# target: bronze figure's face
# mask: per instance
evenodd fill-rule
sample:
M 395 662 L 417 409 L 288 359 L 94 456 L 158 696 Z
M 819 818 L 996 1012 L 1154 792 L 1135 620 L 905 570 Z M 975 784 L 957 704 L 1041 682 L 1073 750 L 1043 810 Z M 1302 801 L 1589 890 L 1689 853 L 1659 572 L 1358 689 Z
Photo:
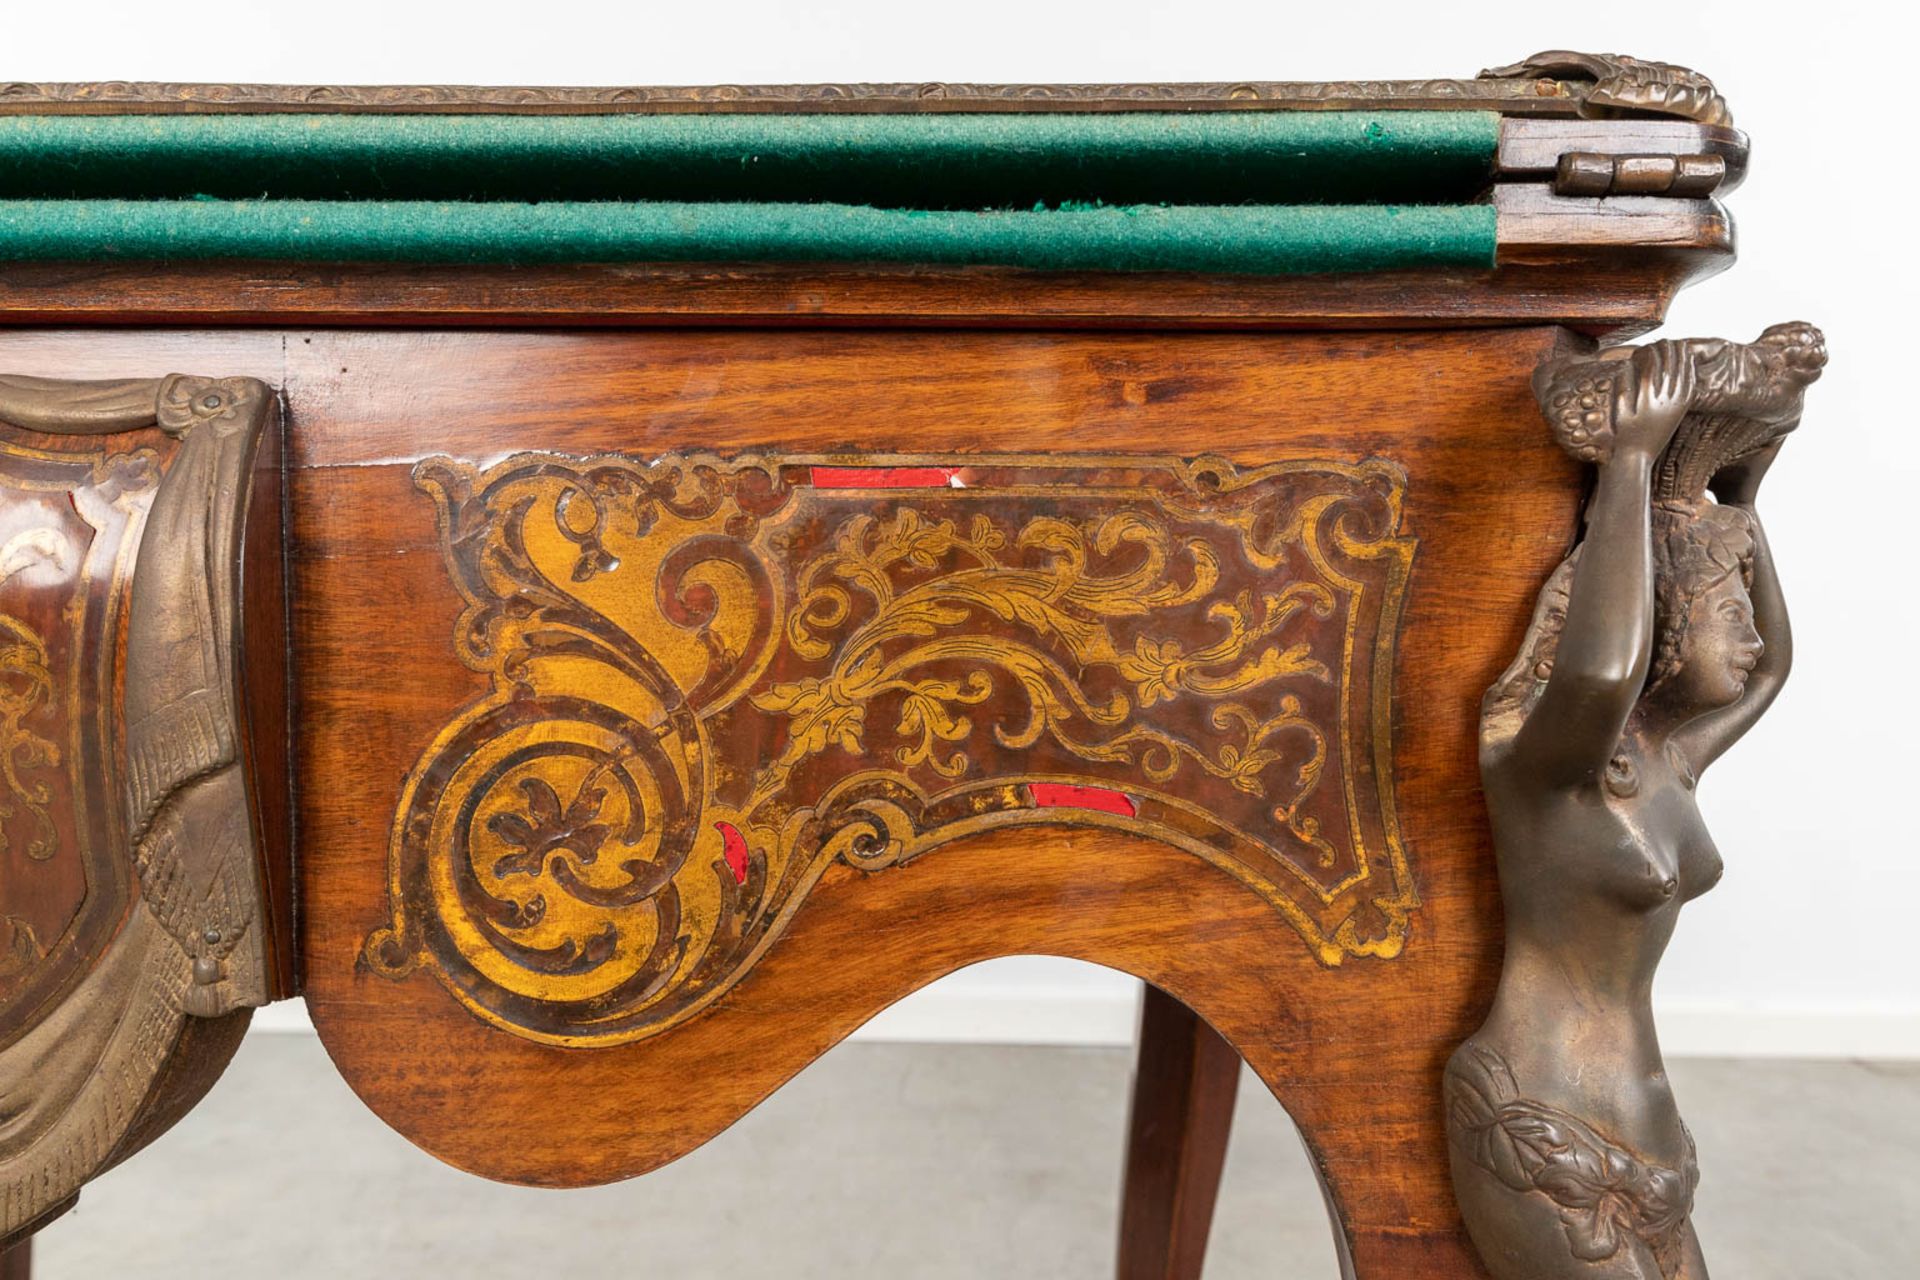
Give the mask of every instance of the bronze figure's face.
M 1655 505 L 1653 514 L 1656 579 L 1656 643 L 1646 695 L 1666 719 L 1677 723 L 1740 700 L 1765 648 L 1756 628 L 1750 590 L 1755 544 L 1750 516 L 1739 508 L 1704 501 Z
M 1735 703 L 1744 695 L 1748 682 L 1765 648 L 1755 625 L 1752 602 L 1739 573 L 1727 573 L 1703 589 L 1691 592 L 1686 618 L 1678 641 L 1677 669 L 1663 691 L 1675 706 L 1698 713 Z

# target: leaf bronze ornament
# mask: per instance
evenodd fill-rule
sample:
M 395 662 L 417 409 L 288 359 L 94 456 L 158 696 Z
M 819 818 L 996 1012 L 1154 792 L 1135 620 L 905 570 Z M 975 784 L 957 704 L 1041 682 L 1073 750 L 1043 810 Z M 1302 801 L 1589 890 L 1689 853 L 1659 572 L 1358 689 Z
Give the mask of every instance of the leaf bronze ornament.
M 1679 65 L 1620 54 L 1598 54 L 1561 50 L 1539 52 L 1519 63 L 1482 71 L 1482 80 L 1505 83 L 1532 76 L 1560 87 L 1578 101 L 1581 114 L 1599 118 L 1620 113 L 1678 117 L 1710 125 L 1730 126 L 1734 121 L 1728 104 L 1705 75 Z
M 416 467 L 416 484 L 437 506 L 445 562 L 466 604 L 454 630 L 456 655 L 493 684 L 428 745 L 405 785 L 389 849 L 391 921 L 366 941 L 364 963 L 395 980 L 426 968 L 479 1017 L 522 1036 L 567 1046 L 630 1042 L 676 1025 L 736 984 L 774 942 L 832 863 L 878 873 L 974 832 L 1019 825 L 1100 824 L 1168 840 L 1238 877 L 1293 923 L 1323 963 L 1399 953 L 1417 897 L 1393 812 L 1389 701 L 1395 638 L 1416 542 L 1401 526 L 1405 476 L 1391 463 L 1284 462 L 1245 470 L 1219 460 L 1130 456 L 901 458 L 669 455 L 652 459 L 523 454 L 486 468 L 435 458 Z

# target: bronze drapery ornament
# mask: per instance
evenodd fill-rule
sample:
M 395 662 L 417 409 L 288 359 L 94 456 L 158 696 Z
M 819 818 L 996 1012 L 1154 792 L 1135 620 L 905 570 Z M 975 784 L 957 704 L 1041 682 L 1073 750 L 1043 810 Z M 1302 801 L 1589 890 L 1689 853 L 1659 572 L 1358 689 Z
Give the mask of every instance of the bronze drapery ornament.
M 284 964 L 265 903 L 267 879 L 248 778 L 240 606 L 243 542 L 267 531 L 277 565 L 277 494 L 262 495 L 248 519 L 276 406 L 269 388 L 255 380 L 171 377 L 89 383 L 0 376 L 0 534 L 0 598 L 6 768 L 0 787 L 10 839 L 0 897 L 9 951 L 0 980 L 0 1242 L 27 1233 L 71 1203 L 82 1183 L 160 1134 L 207 1090 L 237 1046 L 253 1008 L 285 992 Z
M 1682 904 L 1718 881 L 1722 864 L 1694 800 L 1695 780 L 1769 707 L 1789 669 L 1788 620 L 1755 496 L 1827 355 L 1817 328 L 1777 325 L 1752 344 L 1675 340 L 1551 362 L 1536 375 L 1536 390 L 1561 448 L 1599 468 L 1581 542 L 1543 587 L 1521 652 L 1484 698 L 1479 751 L 1506 916 L 1506 958 L 1492 1013 L 1447 1065 L 1445 1095 L 1455 1189 L 1472 1238 L 1497 1280 L 1703 1280 L 1708 1275 L 1689 1217 L 1698 1173 L 1693 1145 L 1665 1077 L 1649 1003 L 1653 975 Z

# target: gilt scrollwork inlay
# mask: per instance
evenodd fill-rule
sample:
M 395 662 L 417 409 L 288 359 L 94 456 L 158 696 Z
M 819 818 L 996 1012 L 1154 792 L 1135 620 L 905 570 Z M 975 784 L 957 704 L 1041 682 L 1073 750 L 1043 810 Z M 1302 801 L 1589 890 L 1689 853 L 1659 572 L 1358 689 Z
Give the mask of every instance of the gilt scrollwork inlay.
M 673 1026 L 731 988 L 778 937 L 819 878 L 835 863 L 877 873 L 973 832 L 1016 825 L 1093 822 L 1166 839 L 1236 874 L 1291 921 L 1324 963 L 1399 952 L 1416 897 L 1392 810 L 1389 700 L 1395 633 L 1416 543 L 1402 527 L 1403 474 L 1389 463 L 1286 462 L 1258 468 L 1158 457 L 829 459 L 671 455 L 648 461 L 524 454 L 483 470 L 448 458 L 421 463 L 415 481 L 436 504 L 447 565 L 467 605 L 454 632 L 459 660 L 492 678 L 493 693 L 463 710 L 422 755 L 402 794 L 389 854 L 393 921 L 367 941 L 365 963 L 396 979 L 427 968 L 480 1017 L 520 1034 L 564 1045 L 628 1042 Z
M 45 642 L 23 619 L 0 613 L 0 856 L 18 845 L 31 860 L 46 861 L 54 855 L 56 839 L 53 821 L 48 809 L 53 797 L 51 784 L 39 773 L 60 763 L 59 746 L 36 730 L 32 725 L 53 694 L 54 679 Z M 5 568 L 6 554 L 0 552 L 0 582 L 9 575 Z M 18 829 L 25 826 L 25 840 L 19 840 Z
M 28 621 L 0 612 L 0 860 L 17 848 L 33 861 L 46 862 L 56 853 L 57 835 L 49 807 L 53 802 L 53 787 L 44 772 L 60 765 L 59 745 L 35 729 L 54 693 L 54 676 L 46 644 Z M 41 968 L 47 954 L 32 920 L 7 912 L 0 915 L 0 989 L 16 990 Z M 21 552 L 44 554 L 59 544 L 44 530 L 35 529 L 16 534 L 0 552 L 0 584 L 11 577 L 21 562 Z

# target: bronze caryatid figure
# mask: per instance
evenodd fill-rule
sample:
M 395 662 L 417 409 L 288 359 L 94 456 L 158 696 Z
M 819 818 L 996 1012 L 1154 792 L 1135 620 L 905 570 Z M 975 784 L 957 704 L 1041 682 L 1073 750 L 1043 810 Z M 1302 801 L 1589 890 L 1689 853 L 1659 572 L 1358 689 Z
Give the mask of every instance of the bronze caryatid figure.
M 1497 1280 L 1705 1280 L 1707 1271 L 1689 1218 L 1698 1174 L 1694 1148 L 1666 1078 L 1651 1011 L 1652 978 L 1683 903 L 1713 887 L 1723 866 L 1695 802 L 1696 779 L 1769 707 L 1791 662 L 1788 619 L 1755 497 L 1826 358 L 1820 331 L 1799 323 L 1769 329 L 1757 342 L 1669 341 L 1556 361 L 1540 370 L 1535 387 L 1561 447 L 1598 468 L 1581 542 L 1544 585 L 1520 654 L 1484 697 L 1479 748 L 1506 918 L 1506 954 L 1498 994 L 1485 1024 L 1451 1058 L 1444 1082 L 1454 1184 L 1471 1237 Z

